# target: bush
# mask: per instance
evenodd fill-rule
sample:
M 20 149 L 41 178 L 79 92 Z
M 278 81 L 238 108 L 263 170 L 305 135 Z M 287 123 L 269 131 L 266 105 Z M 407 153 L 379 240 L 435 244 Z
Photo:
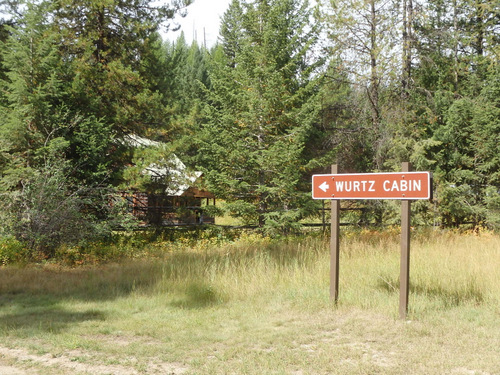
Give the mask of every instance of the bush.
M 24 263 L 26 259 L 27 250 L 20 241 L 19 241 L 12 236 L 0 236 L 0 265 L 4 265 L 18 263 Z
M 113 195 L 110 189 L 94 187 L 83 187 L 74 182 L 67 171 L 65 162 L 60 159 L 48 162 L 38 170 L 32 170 L 21 182 L 21 189 L 3 194 L 2 204 L 6 223 L 4 231 L 14 237 L 29 249 L 31 258 L 52 258 L 56 253 L 57 249 L 63 245 L 68 246 L 84 246 L 94 241 L 110 236 L 113 228 L 126 220 L 127 216 L 120 204 L 113 204 Z

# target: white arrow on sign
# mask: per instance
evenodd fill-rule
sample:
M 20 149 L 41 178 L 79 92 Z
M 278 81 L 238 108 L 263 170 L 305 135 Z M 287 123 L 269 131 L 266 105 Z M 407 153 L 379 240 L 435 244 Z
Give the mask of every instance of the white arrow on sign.
M 320 189 L 326 193 L 327 191 L 330 187 L 327 183 L 326 181 L 324 182 L 320 185 L 319 186 Z

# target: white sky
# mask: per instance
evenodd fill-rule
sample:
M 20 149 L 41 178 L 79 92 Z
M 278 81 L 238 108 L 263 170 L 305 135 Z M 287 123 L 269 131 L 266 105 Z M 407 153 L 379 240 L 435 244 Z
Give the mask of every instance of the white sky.
M 229 6 L 230 0 L 195 0 L 192 4 L 187 7 L 187 16 L 183 18 L 178 16 L 174 20 L 181 25 L 181 29 L 175 32 L 169 31 L 165 34 L 163 34 L 163 38 L 173 41 L 180 35 L 182 30 L 189 45 L 194 39 L 200 44 L 206 43 L 207 47 L 213 46 L 217 41 L 220 23 L 220 19 Z

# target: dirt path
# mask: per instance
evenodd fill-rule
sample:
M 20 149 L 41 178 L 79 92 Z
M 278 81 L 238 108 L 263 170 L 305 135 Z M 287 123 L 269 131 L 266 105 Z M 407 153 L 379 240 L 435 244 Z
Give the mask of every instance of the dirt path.
M 56 357 L 50 354 L 45 354 L 41 355 L 33 354 L 24 349 L 13 349 L 0 346 L 0 375 L 33 375 L 40 372 L 30 368 L 29 371 L 20 367 L 6 364 L 6 360 L 2 361 L 3 358 L 9 361 L 22 362 L 27 363 L 27 366 L 32 365 L 39 368 L 57 368 L 63 373 L 74 374 L 117 375 L 138 375 L 139 373 L 135 368 L 118 365 L 105 365 L 84 363 L 75 361 L 75 358 L 86 358 L 91 359 L 90 355 L 82 351 L 73 350 Z M 164 374 L 179 375 L 186 372 L 187 368 L 175 364 L 159 363 L 151 363 L 148 367 L 147 373 L 156 374 Z
M 12 366 L 2 365 L 0 362 L 0 374 L 5 375 L 29 375 L 25 371 Z

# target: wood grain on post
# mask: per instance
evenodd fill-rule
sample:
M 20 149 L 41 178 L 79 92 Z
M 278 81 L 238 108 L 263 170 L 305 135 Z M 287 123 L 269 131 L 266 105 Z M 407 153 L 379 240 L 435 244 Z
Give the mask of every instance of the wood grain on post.
M 408 310 L 409 288 L 410 258 L 410 233 L 411 211 L 411 200 L 402 200 L 401 213 L 401 246 L 400 269 L 400 294 L 399 315 L 401 319 L 406 319 Z M 411 172 L 411 164 L 407 162 L 402 162 L 402 172 Z
M 331 227 L 330 250 L 330 298 L 336 303 L 338 302 L 339 290 L 339 240 L 340 242 L 339 234 L 340 224 L 339 226 L 340 206 L 340 200 L 335 200 L 331 199 Z M 331 165 L 331 174 L 338 174 L 338 164 Z

